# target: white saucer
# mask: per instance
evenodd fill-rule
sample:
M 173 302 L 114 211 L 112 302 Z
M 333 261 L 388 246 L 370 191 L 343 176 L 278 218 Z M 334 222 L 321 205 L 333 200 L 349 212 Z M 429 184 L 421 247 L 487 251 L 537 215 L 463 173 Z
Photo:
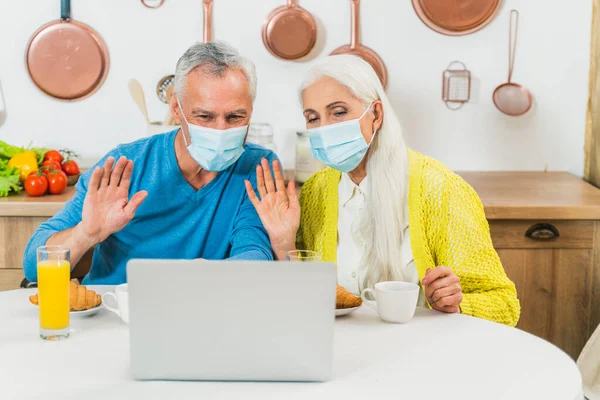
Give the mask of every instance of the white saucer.
M 70 311 L 70 316 L 73 317 L 86 317 L 94 315 L 104 308 L 103 304 L 102 304 L 90 309 L 79 311 Z M 39 306 L 31 303 L 30 304 L 35 307 Z
M 357 307 L 341 309 L 336 309 L 335 312 L 336 317 L 339 316 L 341 316 L 349 314 L 355 311 L 361 307 L 359 306 Z
M 104 308 L 103 304 L 102 304 L 90 309 L 79 311 L 70 311 L 70 316 L 73 317 L 86 317 L 94 315 L 99 312 L 102 308 Z

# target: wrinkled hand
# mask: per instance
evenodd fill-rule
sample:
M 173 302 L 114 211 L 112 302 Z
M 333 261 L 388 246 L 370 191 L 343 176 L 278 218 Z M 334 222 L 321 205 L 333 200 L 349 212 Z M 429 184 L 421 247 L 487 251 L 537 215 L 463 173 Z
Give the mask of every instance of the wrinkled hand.
M 113 169 L 114 157 L 109 157 L 102 168 L 98 166 L 94 170 L 91 176 L 83 206 L 81 228 L 84 234 L 94 243 L 100 243 L 112 234 L 121 230 L 132 220 L 138 207 L 147 196 L 147 191 L 139 191 L 128 201 L 130 180 L 133 169 L 133 161 L 128 160 L 124 157 L 119 158 Z
M 461 313 L 459 305 L 462 301 L 462 289 L 460 285 L 460 280 L 450 268 L 440 266 L 433 269 L 428 269 L 422 282 L 425 289 L 425 295 L 428 302 L 433 309 L 448 313 Z
M 295 241 L 300 222 L 300 206 L 297 195 L 294 182 L 290 181 L 286 189 L 280 164 L 278 160 L 273 161 L 274 181 L 271 173 L 271 169 L 267 160 L 263 158 L 260 165 L 256 167 L 257 188 L 261 199 L 258 198 L 249 181 L 245 181 L 247 193 L 269 235 L 272 247 L 277 259 L 285 259 L 286 252 L 295 249 Z

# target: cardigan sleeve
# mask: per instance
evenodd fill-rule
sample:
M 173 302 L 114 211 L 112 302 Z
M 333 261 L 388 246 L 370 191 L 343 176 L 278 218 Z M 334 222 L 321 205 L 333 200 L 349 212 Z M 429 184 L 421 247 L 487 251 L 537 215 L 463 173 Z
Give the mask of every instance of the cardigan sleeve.
M 447 223 L 440 227 L 436 247 L 437 263 L 451 268 L 460 279 L 460 283 L 463 290 L 463 300 L 460 305 L 461 313 L 490 320 L 512 326 L 516 325 L 520 316 L 520 306 L 514 283 L 507 277 L 498 255 L 493 246 L 483 206 L 477 194 L 472 187 L 456 174 L 452 173 L 446 176 L 445 188 L 442 202 L 444 210 L 443 219 L 447 218 Z

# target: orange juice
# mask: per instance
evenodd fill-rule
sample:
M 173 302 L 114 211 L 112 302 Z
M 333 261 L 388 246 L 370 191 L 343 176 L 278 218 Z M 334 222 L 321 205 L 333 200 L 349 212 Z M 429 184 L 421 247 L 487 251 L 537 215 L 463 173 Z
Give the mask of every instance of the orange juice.
M 40 328 L 50 330 L 57 330 L 64 329 L 69 327 L 69 292 L 70 270 L 70 262 L 66 260 L 43 260 L 38 263 L 38 280 L 39 302 Z

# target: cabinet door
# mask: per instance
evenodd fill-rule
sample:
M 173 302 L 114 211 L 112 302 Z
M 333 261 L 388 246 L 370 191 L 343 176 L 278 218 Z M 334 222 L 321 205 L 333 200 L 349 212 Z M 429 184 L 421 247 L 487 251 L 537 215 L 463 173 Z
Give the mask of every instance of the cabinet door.
M 515 283 L 522 310 L 518 328 L 545 339 L 556 345 L 576 359 L 588 338 L 591 327 L 593 271 L 591 267 L 592 257 L 592 249 L 499 249 L 498 253 L 508 276 Z
M 3 269 L 15 269 L 22 268 L 22 261 L 25 248 L 29 240 L 40 224 L 49 219 L 45 217 L 0 217 L 0 271 Z

